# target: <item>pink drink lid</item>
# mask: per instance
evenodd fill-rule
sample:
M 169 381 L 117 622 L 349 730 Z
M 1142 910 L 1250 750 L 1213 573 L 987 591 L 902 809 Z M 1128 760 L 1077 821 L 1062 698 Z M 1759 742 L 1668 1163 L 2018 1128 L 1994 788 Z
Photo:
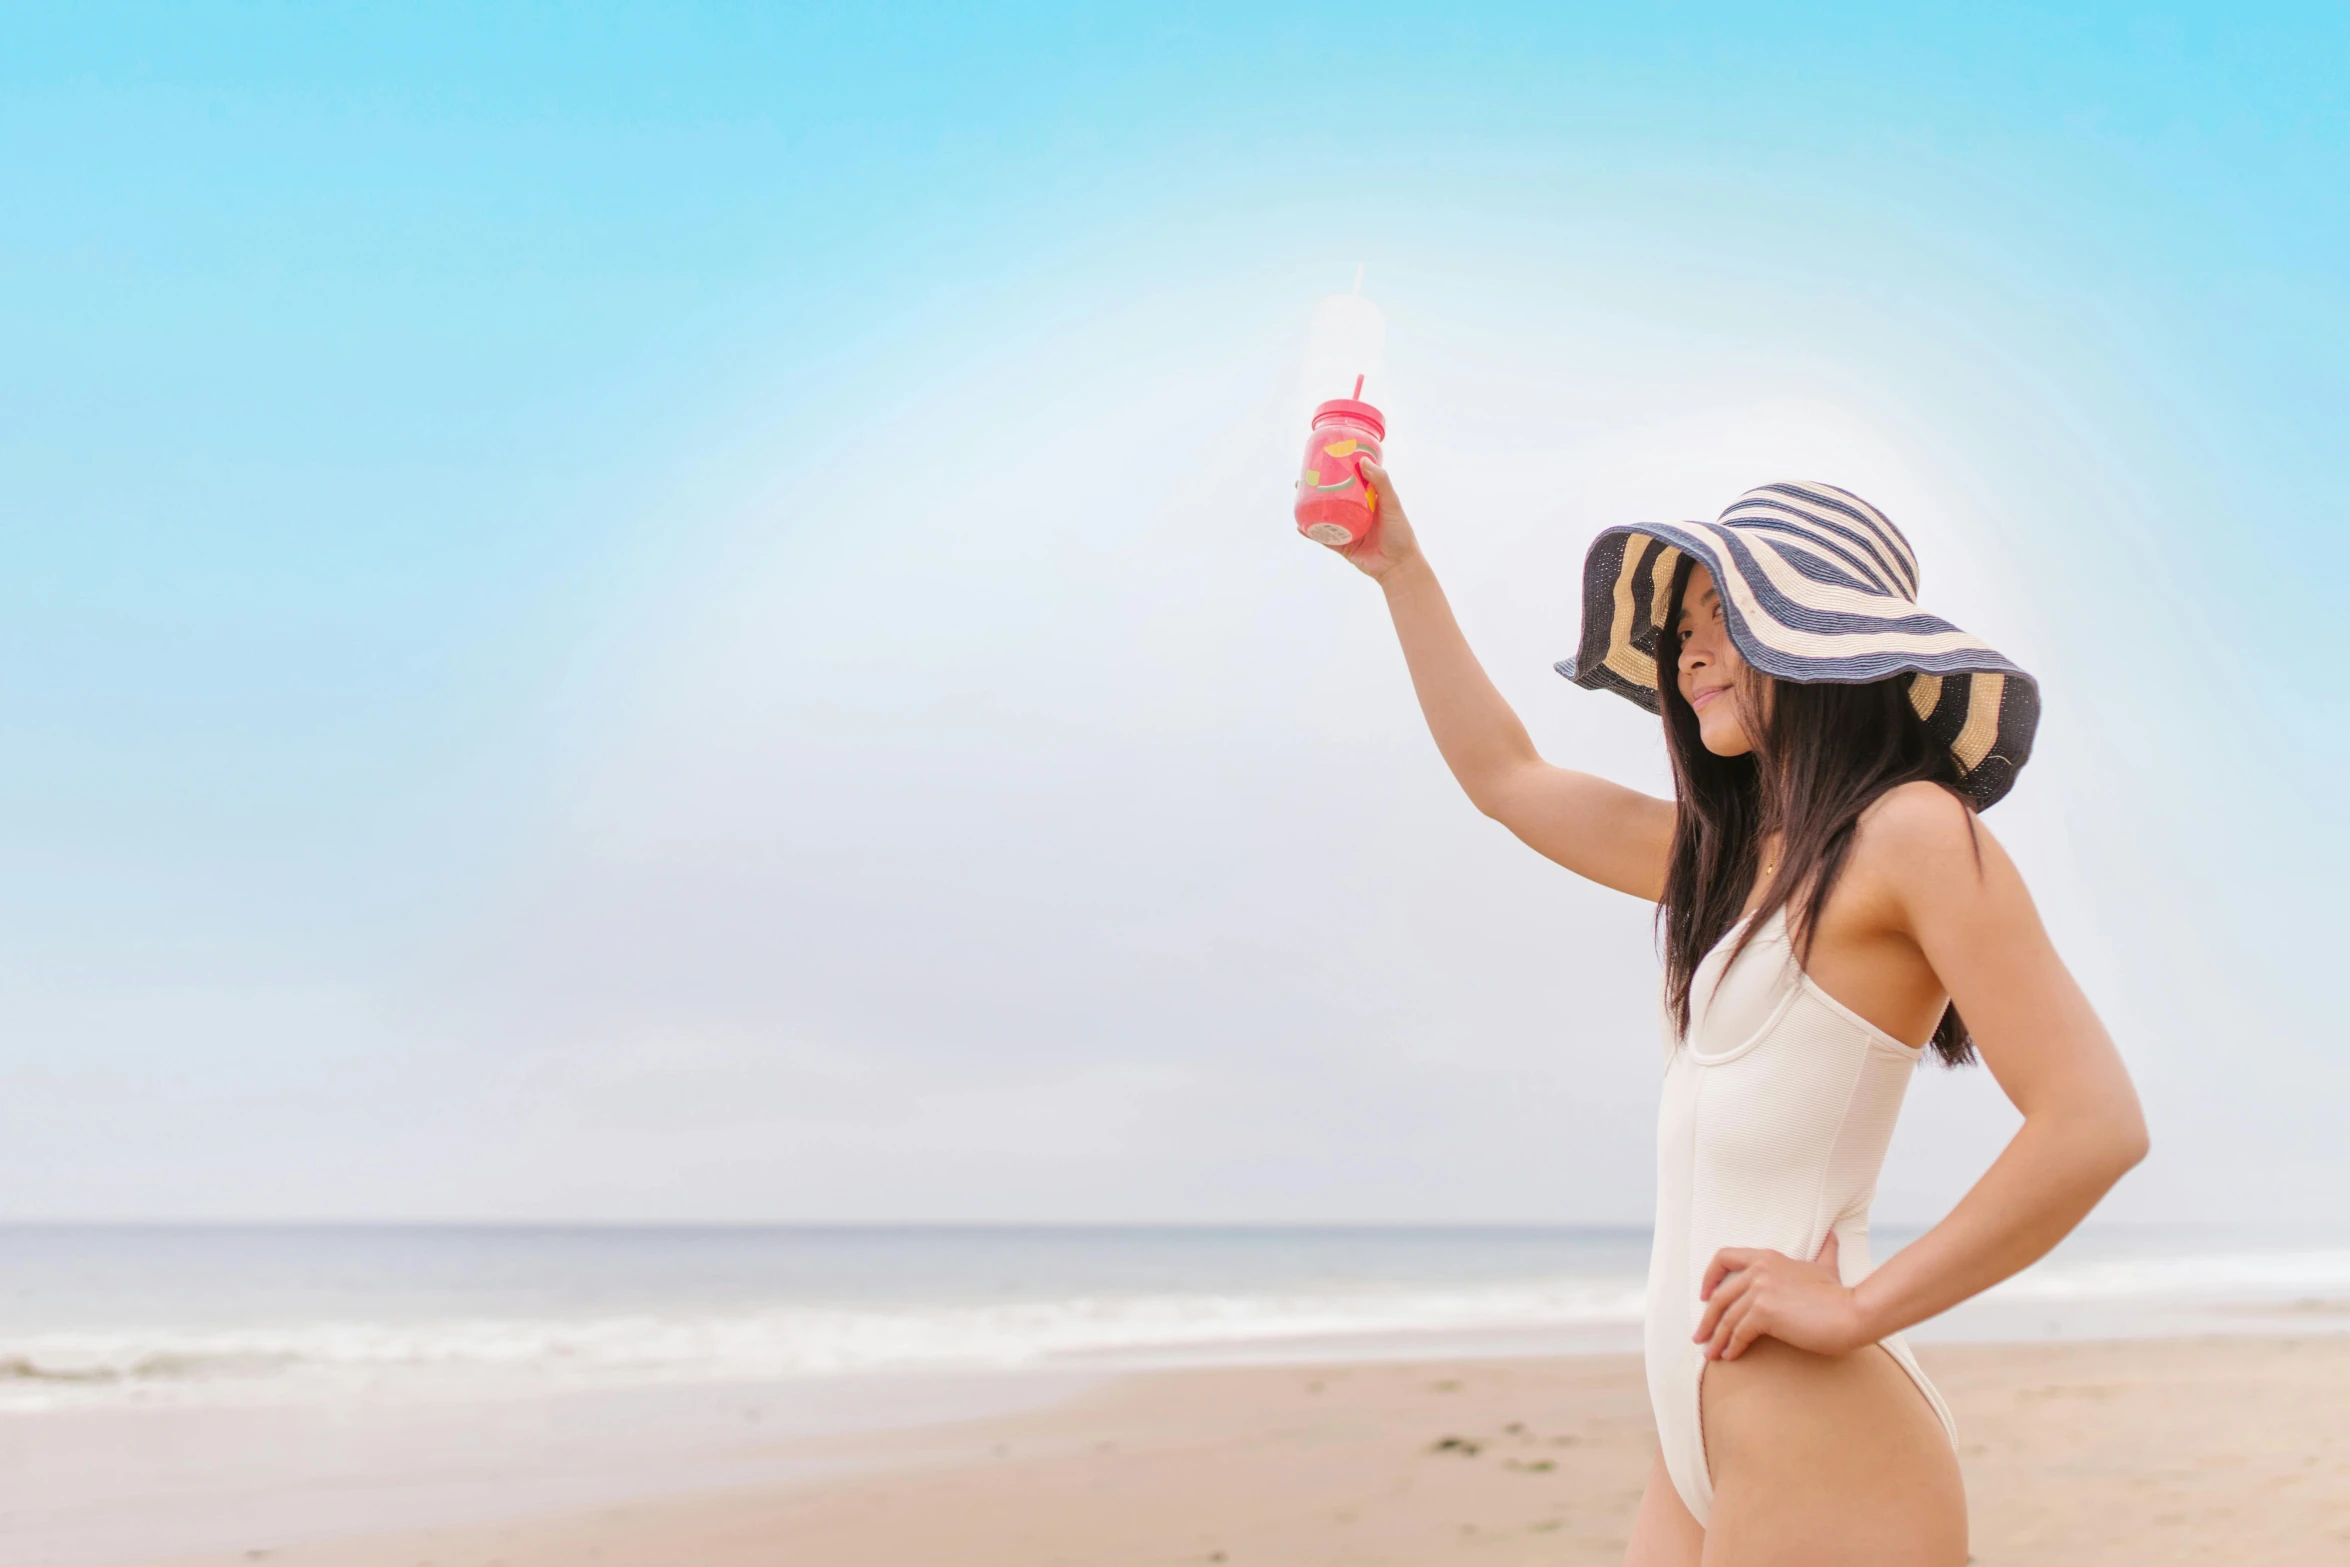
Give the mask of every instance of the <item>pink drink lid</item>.
M 1380 441 L 1384 440 L 1384 426 L 1382 414 L 1375 406 L 1361 400 L 1342 398 L 1323 402 L 1315 410 L 1311 426 L 1317 428 L 1330 419 L 1341 417 L 1351 418 L 1368 426 Z

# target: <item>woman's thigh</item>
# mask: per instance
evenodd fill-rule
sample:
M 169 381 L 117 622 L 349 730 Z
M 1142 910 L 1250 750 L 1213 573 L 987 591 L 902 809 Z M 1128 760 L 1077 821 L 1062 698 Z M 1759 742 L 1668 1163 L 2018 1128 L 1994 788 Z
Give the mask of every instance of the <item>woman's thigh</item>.
M 1680 1499 L 1659 1452 L 1654 1456 L 1623 1567 L 1700 1567 L 1706 1534 Z
M 1961 1567 L 1967 1560 L 1965 1505 L 1959 1470 L 1947 1434 L 1923 1394 L 1886 1351 L 1873 1347 L 1840 1357 L 1818 1357 L 1766 1337 L 1735 1361 L 1713 1361 L 1702 1378 L 1701 1413 L 1714 1496 L 1702 1560 L 1705 1567 L 1887 1567 Z

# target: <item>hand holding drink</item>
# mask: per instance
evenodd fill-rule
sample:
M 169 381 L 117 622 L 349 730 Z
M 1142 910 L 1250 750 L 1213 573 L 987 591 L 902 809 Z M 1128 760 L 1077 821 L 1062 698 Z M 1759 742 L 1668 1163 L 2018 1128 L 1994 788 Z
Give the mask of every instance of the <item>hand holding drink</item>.
M 1384 426 L 1379 410 L 1359 399 L 1362 382 L 1358 377 L 1355 397 L 1327 401 L 1316 409 L 1293 508 L 1300 533 L 1341 553 L 1356 567 L 1377 580 L 1415 548 L 1412 534 L 1381 463 Z
M 1380 373 L 1384 353 L 1385 317 L 1362 293 L 1362 267 L 1357 267 L 1353 292 L 1324 298 L 1317 307 L 1303 386 L 1317 392 L 1354 382 L 1351 394 L 1321 402 L 1313 413 L 1293 506 L 1296 527 L 1305 536 L 1348 555 L 1366 570 L 1377 570 L 1359 558 L 1364 547 L 1380 534 L 1382 495 L 1366 478 L 1365 467 L 1382 464 L 1386 428 L 1382 411 L 1361 399 L 1366 377 Z
M 1353 566 L 1375 580 L 1387 584 L 1392 569 L 1418 557 L 1416 539 L 1391 482 L 1384 469 L 1373 459 L 1361 463 L 1360 472 L 1374 512 L 1371 528 L 1359 541 L 1335 548 Z
M 1379 496 L 1362 480 L 1361 463 L 1381 460 L 1385 428 L 1379 409 L 1359 399 L 1363 378 L 1357 377 L 1354 397 L 1327 400 L 1316 409 L 1297 487 L 1294 515 L 1300 532 L 1317 542 L 1342 550 L 1361 543 L 1369 534 L 1376 517 Z

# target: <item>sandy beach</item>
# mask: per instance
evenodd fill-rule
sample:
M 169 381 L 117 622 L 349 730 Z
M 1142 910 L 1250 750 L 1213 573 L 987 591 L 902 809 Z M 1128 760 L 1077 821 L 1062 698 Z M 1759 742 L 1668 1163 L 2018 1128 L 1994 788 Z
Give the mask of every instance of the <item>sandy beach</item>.
M 569 1567 L 714 1567 L 814 1563 L 883 1567 L 1209 1564 L 1616 1563 L 1653 1441 L 1637 1358 L 1608 1356 L 1190 1370 L 1126 1376 L 1043 1412 L 796 1446 L 855 1468 L 799 1485 L 662 1499 L 456 1530 L 254 1545 L 228 1553 L 170 1559 L 173 1567 Z M 2340 1564 L 2350 1553 L 2350 1337 L 1925 1347 L 1920 1355 L 1959 1416 L 1977 1559 L 1982 1564 Z

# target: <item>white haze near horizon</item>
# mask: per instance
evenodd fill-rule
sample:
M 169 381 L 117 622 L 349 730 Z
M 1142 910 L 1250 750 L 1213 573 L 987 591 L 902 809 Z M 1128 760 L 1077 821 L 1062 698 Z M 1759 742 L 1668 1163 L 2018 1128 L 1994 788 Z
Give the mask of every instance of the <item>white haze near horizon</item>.
M 532 826 L 363 1019 L 295 994 L 238 1026 L 339 1032 L 343 1078 L 236 1108 L 244 1161 L 168 1127 L 128 1141 L 78 1201 L 85 1211 L 210 1214 L 763 1220 L 1645 1220 L 1658 1063 L 1649 911 L 1542 863 L 1465 804 L 1425 736 L 1373 587 L 1290 529 L 1289 484 L 1310 389 L 1297 377 L 1314 291 L 1250 302 L 1168 284 L 1118 305 L 1078 299 L 949 347 L 925 381 L 807 416 L 615 647 L 583 660 L 568 702 L 602 716 L 551 767 Z M 1608 521 L 1705 514 L 1764 478 L 1827 477 L 1883 504 L 1920 546 L 1928 601 L 2040 673 L 2048 702 L 2038 752 L 2014 798 L 1990 815 L 2144 1084 L 2160 1153 L 2108 1206 L 2118 1218 L 2314 1217 L 2347 1173 L 2323 1109 L 2349 1084 L 2318 1031 L 2315 999 L 2275 984 L 2256 937 L 2265 911 L 2294 910 L 2312 952 L 2340 917 L 2197 822 L 2226 788 L 2250 788 L 2271 819 L 2303 809 L 2291 776 L 2209 706 L 2210 768 L 2136 770 L 2130 738 L 2197 695 L 2186 653 L 2143 634 L 2186 585 L 2141 560 L 2122 580 L 2082 570 L 2102 548 L 2086 518 L 2140 506 L 2056 390 L 2005 387 L 1997 415 L 1958 417 L 1980 386 L 1932 400 L 1783 355 L 1801 320 L 1720 333 L 1633 310 L 1496 307 L 1475 290 L 1373 281 L 1389 313 L 1390 464 L 1474 642 L 1550 758 L 1662 789 L 1652 720 L 1550 673 L 1573 643 L 1581 548 Z M 1990 1159 L 2015 1120 L 1986 1072 L 1919 1077 L 1878 1205 L 1889 1222 L 1931 1220 Z M 2308 1090 L 2284 1097 L 2240 1062 L 2252 1048 Z

